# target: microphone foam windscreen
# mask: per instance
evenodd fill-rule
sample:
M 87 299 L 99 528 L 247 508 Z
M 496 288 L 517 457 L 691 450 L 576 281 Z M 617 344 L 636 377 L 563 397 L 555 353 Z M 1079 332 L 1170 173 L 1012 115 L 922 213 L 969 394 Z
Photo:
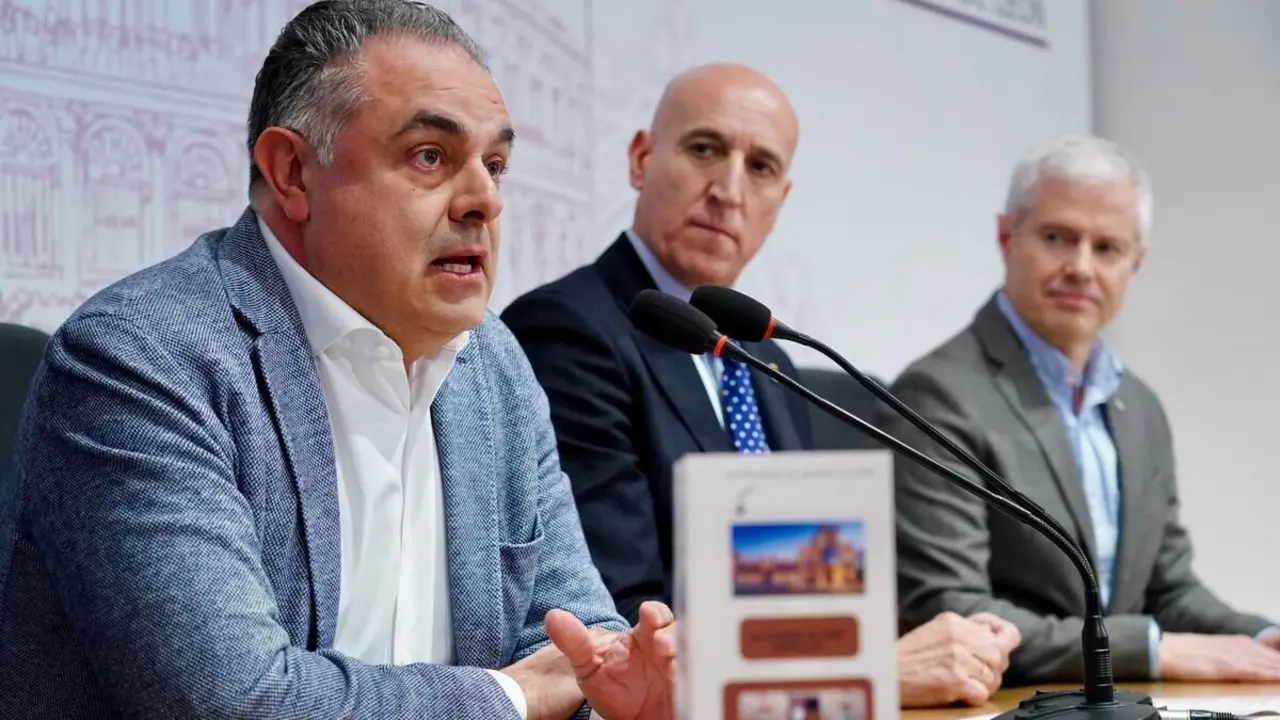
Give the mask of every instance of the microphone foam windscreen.
M 692 354 L 703 354 L 712 348 L 718 336 L 715 323 L 704 314 L 682 300 L 654 289 L 647 289 L 640 292 L 632 301 L 629 312 L 632 323 L 641 331 L 667 346 Z
M 710 318 L 717 326 L 720 332 L 734 339 L 750 342 L 760 341 L 766 337 L 772 317 L 772 312 L 767 306 L 752 298 L 731 288 L 716 286 L 702 286 L 695 290 L 690 301 L 692 305 Z

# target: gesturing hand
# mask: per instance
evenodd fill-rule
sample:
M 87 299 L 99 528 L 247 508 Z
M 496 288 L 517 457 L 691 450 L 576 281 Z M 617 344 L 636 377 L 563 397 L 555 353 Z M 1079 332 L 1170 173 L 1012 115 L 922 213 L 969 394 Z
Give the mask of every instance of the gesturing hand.
M 594 710 L 606 720 L 669 720 L 674 717 L 675 623 L 673 613 L 666 605 L 658 602 L 646 602 L 640 608 L 638 625 L 623 633 L 609 633 L 590 630 L 570 612 L 552 609 L 545 618 L 547 632 L 554 644 L 571 663 L 583 694 Z

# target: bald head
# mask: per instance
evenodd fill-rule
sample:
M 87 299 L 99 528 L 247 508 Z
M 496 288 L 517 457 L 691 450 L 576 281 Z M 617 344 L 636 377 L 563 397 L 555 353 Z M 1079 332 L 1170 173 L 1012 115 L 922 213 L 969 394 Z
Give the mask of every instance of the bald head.
M 789 164 L 798 140 L 798 119 L 785 93 L 768 77 L 751 67 L 733 63 L 711 63 L 692 68 L 678 75 L 668 82 L 658 103 L 651 124 L 650 132 L 655 135 L 686 124 L 688 120 L 724 106 L 745 114 L 758 114 L 766 117 L 775 125 L 781 146 L 777 149 Z
M 782 203 L 790 189 L 789 170 L 798 140 L 798 119 L 785 93 L 761 72 L 739 64 L 719 63 L 697 66 L 669 81 L 654 113 L 650 129 L 637 132 L 629 148 L 631 184 L 639 191 L 633 228 L 668 271 L 691 289 L 702 285 L 732 285 L 771 231 Z

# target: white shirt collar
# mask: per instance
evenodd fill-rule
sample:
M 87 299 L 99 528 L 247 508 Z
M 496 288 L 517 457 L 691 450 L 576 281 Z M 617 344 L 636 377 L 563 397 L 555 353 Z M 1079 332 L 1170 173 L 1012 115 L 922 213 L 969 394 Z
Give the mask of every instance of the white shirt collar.
M 261 233 L 274 260 L 279 269 L 301 318 L 304 330 L 314 355 L 321 355 L 332 345 L 353 332 L 362 331 L 372 332 L 394 344 L 381 330 L 344 301 L 306 270 L 288 253 L 259 214 L 257 220 Z M 442 350 L 452 354 L 459 352 L 468 342 L 470 333 L 465 331 L 444 346 Z

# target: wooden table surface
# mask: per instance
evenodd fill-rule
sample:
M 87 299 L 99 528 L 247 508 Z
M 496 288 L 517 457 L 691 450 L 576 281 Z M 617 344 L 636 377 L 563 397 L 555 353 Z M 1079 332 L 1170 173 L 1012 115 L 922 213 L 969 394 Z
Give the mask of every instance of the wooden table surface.
M 1050 691 L 1079 689 L 1079 686 L 1044 686 L 1036 688 L 1023 688 L 1003 689 L 997 692 L 990 702 L 981 706 L 925 710 L 905 710 L 901 712 L 901 720 L 956 720 L 967 717 L 1002 712 L 1016 707 L 1020 701 L 1032 695 L 1036 689 Z M 1214 684 L 1175 683 L 1129 684 L 1120 683 L 1117 687 L 1146 693 L 1154 697 L 1203 696 L 1256 696 L 1260 695 L 1280 696 L 1280 685 Z

